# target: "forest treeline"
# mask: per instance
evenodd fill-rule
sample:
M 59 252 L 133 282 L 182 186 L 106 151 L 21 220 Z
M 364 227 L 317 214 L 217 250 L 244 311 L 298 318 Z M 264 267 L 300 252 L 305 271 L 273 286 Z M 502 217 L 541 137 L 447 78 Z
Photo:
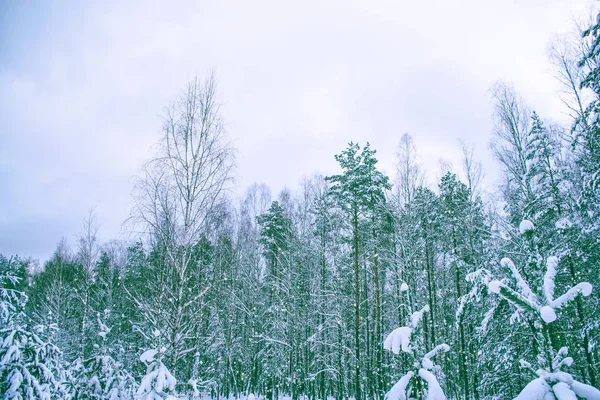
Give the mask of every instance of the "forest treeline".
M 490 146 L 502 169 L 502 181 L 493 192 L 483 192 L 483 171 L 472 148 L 463 144 L 463 164 L 457 172 L 446 171 L 434 187 L 427 187 L 411 136 L 403 135 L 398 146 L 396 176 L 388 177 L 377 168 L 376 152 L 367 144 L 350 143 L 335 156 L 340 172 L 331 176 L 316 175 L 302 181 L 298 189 L 273 195 L 266 185 L 252 185 L 238 202 L 229 193 L 234 173 L 234 154 L 219 111 L 214 78 L 192 81 L 184 94 L 169 106 L 156 156 L 144 166 L 135 184 L 132 217 L 126 222 L 136 240 L 98 242 L 96 221 L 91 213 L 73 249 L 63 240 L 41 269 L 26 258 L 0 256 L 0 392 L 8 398 L 149 399 L 208 393 L 214 397 L 259 394 L 268 397 L 382 399 L 399 378 L 413 368 L 407 353 L 387 353 L 382 345 L 388 333 L 411 322 L 412 311 L 427 306 L 421 322 L 423 354 L 445 343 L 432 368 L 447 397 L 457 399 L 515 398 L 550 360 L 539 349 L 549 345 L 551 354 L 568 352 L 574 362 L 548 368 L 564 368 L 572 377 L 596 387 L 600 386 L 600 92 L 600 24 L 594 23 L 578 37 L 557 42 L 550 53 L 563 91 L 559 94 L 572 118 L 568 127 L 549 122 L 553 116 L 539 116 L 509 84 L 499 83 L 493 89 L 495 127 Z M 563 293 L 580 282 L 589 282 L 597 289 L 562 306 L 557 318 L 525 312 L 529 306 L 509 296 L 524 288 L 523 281 L 531 283 L 532 297 Z M 542 346 L 540 332 L 549 342 Z

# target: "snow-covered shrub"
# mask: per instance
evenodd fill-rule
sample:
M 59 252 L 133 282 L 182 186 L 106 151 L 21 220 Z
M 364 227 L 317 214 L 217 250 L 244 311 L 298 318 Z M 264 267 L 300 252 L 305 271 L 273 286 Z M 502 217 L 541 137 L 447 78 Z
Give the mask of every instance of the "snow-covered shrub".
M 0 393 L 4 393 L 5 399 L 41 399 L 51 399 L 59 391 L 59 375 L 60 367 L 59 360 L 60 352 L 57 347 L 44 341 L 34 332 L 30 332 L 26 327 L 18 326 L 0 330 Z
M 27 297 L 20 291 L 15 288 L 20 279 L 11 273 L 10 268 L 3 268 L 0 272 L 0 327 L 0 380 L 0 393 L 7 399 L 30 400 L 38 399 L 43 400 L 54 398 L 59 394 L 60 372 L 60 351 L 56 346 L 41 339 L 39 333 L 43 330 L 43 326 L 37 326 L 31 329 L 22 310 L 27 301 Z
M 64 397 L 67 399 L 76 399 L 80 390 L 80 384 L 82 383 L 83 365 L 82 359 L 78 357 L 77 359 L 76 359 L 65 367 L 62 382 L 62 389 L 64 393 Z
M 426 351 L 422 331 L 421 322 L 425 312 L 429 312 L 429 306 L 425 306 L 420 310 L 412 313 L 408 325 L 396 329 L 389 334 L 384 342 L 384 348 L 396 354 L 402 352 L 407 354 L 412 360 L 412 369 L 403 376 L 390 390 L 386 395 L 386 399 L 391 400 L 410 400 L 417 390 L 414 377 L 418 377 L 427 383 L 425 400 L 446 400 L 446 397 L 440 385 L 436 376 L 432 371 L 440 368 L 435 366 L 432 360 L 439 352 L 447 352 L 450 347 L 446 344 L 440 344 L 430 351 Z
M 122 364 L 116 361 L 109 355 L 105 344 L 106 336 L 111 330 L 101 321 L 99 314 L 97 318 L 98 324 L 98 336 L 101 342 L 94 344 L 95 351 L 93 355 L 85 360 L 78 358 L 73 362 L 69 366 L 65 373 L 63 385 L 68 398 L 80 399 L 117 400 L 131 399 L 133 395 L 133 389 L 135 385 L 135 381 L 129 372 L 124 368 Z
M 85 398 L 103 400 L 119 400 L 131 399 L 134 385 L 134 380 L 127 370 L 124 369 L 122 364 L 114 360 L 108 353 L 105 344 L 106 336 L 110 333 L 111 329 L 103 323 L 99 314 L 97 317 L 99 344 L 93 345 L 96 351 L 94 355 L 82 362 L 78 359 L 74 364 L 70 371 L 74 376 L 74 384 L 73 390 L 75 398 Z
M 161 400 L 165 399 L 169 400 L 178 399 L 175 388 L 177 381 L 167 368 L 162 361 L 162 356 L 164 351 L 160 351 L 152 349 L 146 351 L 140 356 L 140 360 L 147 365 L 147 370 L 146 374 L 142 379 L 136 393 L 136 399 L 145 400 Z
M 133 377 L 123 368 L 122 364 L 118 363 L 110 355 L 97 355 L 84 362 L 84 367 L 81 381 L 80 381 L 78 397 L 84 398 L 108 400 L 123 400 L 132 398 L 132 389 L 134 385 Z

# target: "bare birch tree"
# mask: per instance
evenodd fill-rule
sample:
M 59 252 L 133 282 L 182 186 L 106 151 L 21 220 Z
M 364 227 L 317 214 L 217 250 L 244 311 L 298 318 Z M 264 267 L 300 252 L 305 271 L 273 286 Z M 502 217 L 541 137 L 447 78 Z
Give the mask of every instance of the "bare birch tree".
M 527 210 L 527 205 L 535 200 L 529 180 L 525 179 L 528 172 L 527 152 L 529 132 L 531 128 L 531 120 L 532 112 L 521 97 L 517 93 L 512 85 L 502 82 L 497 82 L 492 89 L 494 101 L 494 127 L 491 148 L 493 154 L 505 170 L 505 199 L 511 199 L 511 203 L 519 210 Z
M 419 165 L 417 159 L 416 147 L 412 138 L 408 133 L 405 133 L 400 140 L 396 153 L 396 183 L 395 181 L 396 193 L 400 207 L 404 207 L 407 203 L 411 203 L 414 198 L 417 188 L 424 184 L 424 174 Z
M 83 223 L 83 230 L 78 239 L 79 244 L 76 258 L 82 267 L 84 276 L 79 289 L 76 295 L 81 303 L 82 311 L 80 329 L 81 329 L 80 342 L 80 354 L 84 360 L 86 356 L 86 332 L 88 329 L 88 323 L 91 301 L 90 285 L 94 277 L 94 269 L 100 255 L 100 248 L 97 236 L 99 228 L 96 218 L 94 208 L 91 208 Z
M 473 201 L 481 195 L 481 184 L 484 176 L 482 162 L 475 159 L 475 152 L 474 145 L 470 144 L 463 140 L 459 141 L 462 154 L 462 169 L 466 179 L 467 185 L 470 191 L 471 201 Z
M 208 233 L 207 228 L 211 213 L 224 193 L 232 177 L 233 161 L 233 150 L 227 138 L 217 101 L 215 77 L 211 74 L 204 82 L 196 78 L 189 83 L 186 91 L 168 107 L 156 156 L 146 164 L 142 175 L 137 184 L 134 211 L 135 222 L 140 223 L 153 247 L 161 249 L 165 271 L 155 278 L 160 280 L 158 295 L 164 299 L 158 307 L 166 307 L 166 310 L 156 310 L 143 304 L 135 299 L 144 314 L 158 313 L 158 317 L 147 315 L 153 326 L 156 339 L 166 348 L 166 358 L 171 364 L 172 369 L 177 373 L 179 361 L 190 353 L 194 353 L 194 366 L 193 371 L 197 371 L 201 315 L 204 297 L 208 289 L 204 266 L 197 256 L 196 247 Z

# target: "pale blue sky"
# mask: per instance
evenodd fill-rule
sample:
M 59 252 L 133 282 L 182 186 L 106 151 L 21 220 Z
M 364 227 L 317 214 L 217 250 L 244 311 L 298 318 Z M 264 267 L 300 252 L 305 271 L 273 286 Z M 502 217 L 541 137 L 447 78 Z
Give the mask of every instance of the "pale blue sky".
M 489 87 L 498 79 L 510 80 L 542 116 L 560 118 L 560 105 L 545 52 L 553 34 L 568 31 L 572 16 L 585 16 L 594 2 L 581 0 L 463 1 L 310 1 L 294 2 L 270 1 L 99 1 L 83 2 L 11 1 L 0 3 L 0 253 L 47 258 L 63 235 L 73 242 L 90 207 L 96 207 L 102 241 L 117 237 L 128 214 L 132 179 L 158 137 L 162 110 L 193 75 L 216 69 L 225 121 L 238 152 L 237 193 L 255 181 L 267 183 L 275 193 L 285 185 L 293 188 L 303 176 L 317 171 L 327 174 L 337 171 L 333 156 L 349 141 L 370 142 L 377 149 L 382 168 L 392 176 L 395 146 L 404 131 L 413 134 L 422 161 L 430 171 L 430 184 L 437 171 L 437 160 L 442 157 L 459 164 L 458 137 L 473 142 L 488 170 L 494 170 L 487 147 L 492 126 Z

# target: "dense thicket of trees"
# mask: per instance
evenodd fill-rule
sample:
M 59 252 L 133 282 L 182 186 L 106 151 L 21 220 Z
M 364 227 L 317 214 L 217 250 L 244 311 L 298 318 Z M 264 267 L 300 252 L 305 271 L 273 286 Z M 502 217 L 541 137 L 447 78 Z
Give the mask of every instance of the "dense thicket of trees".
M 496 193 L 482 193 L 480 167 L 468 146 L 463 144 L 463 168 L 446 172 L 434 187 L 427 187 L 411 136 L 403 135 L 398 146 L 396 176 L 391 179 L 378 170 L 375 150 L 352 142 L 336 156 L 340 173 L 326 177 L 317 175 L 303 181 L 297 191 L 284 190 L 274 198 L 265 185 L 253 185 L 237 204 L 226 190 L 232 176 L 233 159 L 215 99 L 215 80 L 193 81 L 184 95 L 169 108 L 157 156 L 145 166 L 136 186 L 131 222 L 137 241 L 99 243 L 93 213 L 86 221 L 75 252 L 63 240 L 42 269 L 34 269 L 30 261 L 16 257 L 0 257 L 0 393 L 9 398 L 163 398 L 186 395 L 196 399 L 203 392 L 225 397 L 255 393 L 271 398 L 286 394 L 292 397 L 381 399 L 401 376 L 408 377 L 394 395 L 405 393 L 408 380 L 416 381 L 414 394 L 422 397 L 431 369 L 449 399 L 513 398 L 535 377 L 536 365 L 547 372 L 567 371 L 578 381 L 600 385 L 600 291 L 559 304 L 560 318 L 550 320 L 538 298 L 552 304 L 554 293 L 563 293 L 583 280 L 600 288 L 600 23 L 584 31 L 577 43 L 552 49 L 564 90 L 563 100 L 573 115 L 570 127 L 556 126 L 532 111 L 508 83 L 494 86 L 495 123 L 491 148 L 503 170 L 502 182 Z M 384 352 L 383 339 L 398 327 L 412 326 L 420 348 L 414 352 Z M 564 359 L 566 347 L 574 361 L 553 365 L 545 353 Z M 410 315 L 418 309 L 425 310 L 415 322 Z M 522 282 L 535 282 L 531 289 Z

